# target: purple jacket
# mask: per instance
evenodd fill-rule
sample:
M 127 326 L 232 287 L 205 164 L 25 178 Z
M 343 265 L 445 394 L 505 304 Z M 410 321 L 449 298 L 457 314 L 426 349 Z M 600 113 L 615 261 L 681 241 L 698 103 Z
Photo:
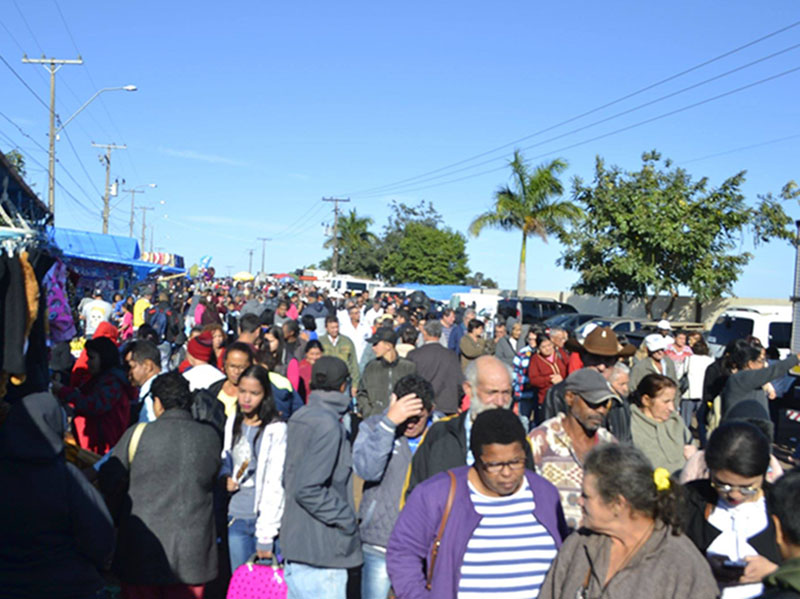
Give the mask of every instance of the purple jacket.
M 440 525 L 450 485 L 450 479 L 446 472 L 442 472 L 423 482 L 411 493 L 394 527 L 387 547 L 387 570 L 398 599 L 456 599 L 463 557 L 469 541 L 481 518 L 473 507 L 467 482 L 470 465 L 452 469 L 456 477 L 456 492 L 451 512 L 442 539 L 430 591 L 425 588 L 426 580 L 425 562 L 429 559 L 434 541 Z M 557 490 L 551 483 L 527 469 L 525 474 L 534 495 L 535 503 L 534 515 L 552 536 L 558 549 L 568 532 Z

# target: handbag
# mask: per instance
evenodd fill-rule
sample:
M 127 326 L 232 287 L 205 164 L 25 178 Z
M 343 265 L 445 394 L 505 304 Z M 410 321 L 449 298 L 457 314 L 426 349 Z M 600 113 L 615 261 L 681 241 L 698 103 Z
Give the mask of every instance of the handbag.
M 450 478 L 450 487 L 444 511 L 436 537 L 434 541 L 431 557 L 427 570 L 426 585 L 426 589 L 430 591 L 434 572 L 434 569 L 440 546 L 442 537 L 451 511 L 454 500 L 456 488 L 456 478 L 452 471 L 447 471 Z
M 278 566 L 274 554 L 270 565 L 258 563 L 258 557 L 255 553 L 243 564 L 236 569 L 232 576 L 225 599 L 286 599 L 288 595 L 288 587 L 285 580 L 283 568 Z

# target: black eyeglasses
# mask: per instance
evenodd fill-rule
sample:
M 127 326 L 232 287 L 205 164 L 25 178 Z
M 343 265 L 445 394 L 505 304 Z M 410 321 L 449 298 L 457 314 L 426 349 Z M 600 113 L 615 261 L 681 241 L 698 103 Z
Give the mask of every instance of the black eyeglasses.
M 512 471 L 519 471 L 525 467 L 525 458 L 520 458 L 520 459 L 504 462 L 485 462 L 480 459 L 477 460 L 486 471 L 493 474 L 500 473 L 506 466 Z

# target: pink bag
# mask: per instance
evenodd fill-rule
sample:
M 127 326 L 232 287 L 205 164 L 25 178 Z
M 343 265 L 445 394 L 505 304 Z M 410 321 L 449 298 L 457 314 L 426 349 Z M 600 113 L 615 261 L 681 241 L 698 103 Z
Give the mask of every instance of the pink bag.
M 226 595 L 226 599 L 287 599 L 288 589 L 284 576 L 283 568 L 277 566 L 277 562 L 273 559 L 272 565 L 256 563 L 257 556 L 253 555 L 243 564 L 236 569 L 232 576 Z

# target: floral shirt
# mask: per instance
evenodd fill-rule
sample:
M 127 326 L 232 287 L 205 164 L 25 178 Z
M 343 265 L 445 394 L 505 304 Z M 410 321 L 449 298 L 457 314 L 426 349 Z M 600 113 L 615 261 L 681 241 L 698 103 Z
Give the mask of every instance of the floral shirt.
M 569 527 L 575 529 L 579 527 L 582 517 L 581 509 L 578 500 L 580 496 L 583 476 L 583 465 L 574 450 L 571 439 L 562 426 L 566 415 L 560 412 L 558 415 L 545 421 L 529 434 L 536 472 L 554 485 L 558 489 L 564 514 Z M 616 442 L 616 438 L 606 429 L 601 427 L 597 431 L 594 443 Z

